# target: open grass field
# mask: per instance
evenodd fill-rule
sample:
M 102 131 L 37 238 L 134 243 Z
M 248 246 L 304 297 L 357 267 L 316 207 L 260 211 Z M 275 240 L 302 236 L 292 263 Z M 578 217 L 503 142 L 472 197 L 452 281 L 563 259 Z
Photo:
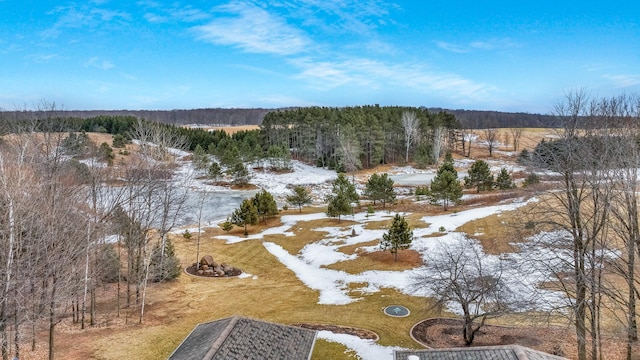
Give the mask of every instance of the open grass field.
M 379 337 L 377 344 L 407 348 L 423 348 L 408 334 L 413 325 L 429 317 L 454 316 L 450 313 L 434 310 L 429 299 L 409 296 L 391 288 L 384 288 L 377 292 L 363 293 L 368 283 L 349 283 L 348 288 L 351 296 L 361 299 L 345 305 L 318 305 L 319 292 L 308 287 L 264 246 L 265 241 L 276 244 L 292 255 L 299 254 L 306 246 L 323 239 L 327 234 L 321 228 L 338 227 L 348 234 L 354 225 L 361 225 L 364 230 L 385 230 L 391 221 L 371 221 L 361 224 L 348 217 L 338 222 L 335 218 L 296 222 L 289 230 L 295 236 L 267 235 L 263 238 L 230 243 L 214 237 L 221 235 L 242 236 L 243 229 L 237 227 L 227 234 L 217 227 L 207 228 L 201 235 L 199 256 L 210 255 L 218 262 L 224 262 L 243 270 L 248 276 L 233 278 L 199 278 L 184 273 L 172 282 L 151 285 L 148 290 L 144 319 L 140 324 L 136 308 L 117 310 L 115 289 L 112 285 L 99 291 L 97 325 L 81 331 L 66 318 L 57 326 L 56 351 L 58 358 L 79 359 L 164 359 L 172 352 L 197 324 L 234 315 L 238 315 L 286 324 L 302 323 L 342 325 L 374 331 Z M 479 241 L 487 254 L 518 251 L 512 244 L 531 234 L 522 231 L 522 211 L 508 211 L 469 222 L 456 229 Z M 420 254 L 412 250 L 400 251 L 397 262 L 389 252 L 362 250 L 379 244 L 376 240 L 356 244 L 340 243 L 339 238 L 335 243 L 344 255 L 359 255 L 355 259 L 340 261 L 323 267 L 355 274 L 370 270 L 397 271 L 411 270 L 423 264 Z M 413 228 L 429 227 L 421 217 L 442 214 L 441 208 L 405 197 L 389 208 L 389 213 L 408 212 L 407 219 Z M 357 358 L 341 344 L 317 339 L 312 360 Z M 188 240 L 177 234 L 172 235 L 176 253 L 184 268 L 196 262 L 196 233 Z M 510 197 L 531 196 L 530 192 L 516 192 L 509 195 L 490 195 L 450 209 L 449 214 L 475 207 L 493 205 Z M 521 140 L 521 148 L 533 149 L 539 140 L 553 135 L 548 129 L 526 129 Z M 391 304 L 402 304 L 412 311 L 408 317 L 392 318 L 383 314 L 382 309 Z M 248 227 L 251 234 L 258 233 L 267 228 L 283 225 L 277 216 L 266 223 Z M 527 317 L 513 316 L 501 319 L 497 324 L 516 324 L 524 327 L 532 325 Z M 509 146 L 501 146 L 491 159 L 514 162 Z M 36 352 L 24 351 L 20 359 L 43 359 L 45 343 L 38 343 Z M 488 158 L 488 152 L 481 145 L 474 145 L 471 156 L 475 158 Z M 302 215 L 325 211 L 323 206 L 302 208 Z M 93 141 L 111 143 L 109 135 L 91 134 Z M 298 215 L 298 209 L 289 209 L 280 215 Z M 555 325 L 567 326 L 566 319 L 553 319 Z M 355 176 L 364 179 L 371 170 Z M 391 168 L 387 165 L 374 171 L 386 171 Z M 126 157 L 118 157 L 116 161 L 126 161 Z M 615 322 L 606 326 L 615 327 Z
M 431 310 L 428 299 L 408 296 L 393 289 L 383 289 L 372 294 L 362 294 L 358 290 L 366 287 L 367 283 L 353 283 L 348 286 L 352 294 L 362 300 L 345 305 L 318 305 L 318 291 L 310 289 L 304 284 L 263 246 L 263 241 L 276 242 L 292 254 L 298 253 L 305 245 L 319 240 L 323 234 L 313 229 L 330 226 L 351 228 L 352 222 L 343 220 L 339 223 L 334 219 L 298 222 L 291 230 L 296 234 L 291 237 L 271 235 L 264 239 L 248 240 L 230 244 L 212 237 L 219 235 L 229 235 L 217 228 L 208 228 L 201 234 L 200 255 L 212 255 L 217 262 L 225 262 L 242 269 L 250 277 L 238 278 L 200 278 L 183 274 L 176 281 L 151 286 L 148 293 L 144 322 L 139 325 L 136 310 L 122 311 L 118 321 L 109 326 L 82 333 L 62 325 L 58 338 L 59 354 L 67 358 L 121 359 L 135 353 L 138 359 L 165 359 L 189 333 L 196 324 L 234 315 L 241 315 L 281 323 L 335 324 L 371 330 L 378 334 L 381 345 L 417 348 L 422 347 L 410 337 L 409 332 L 412 326 L 424 319 L 448 314 Z M 362 254 L 357 259 L 333 264 L 328 267 L 351 273 L 358 273 L 368 270 L 406 270 L 419 266 L 422 260 L 414 250 L 400 251 L 398 261 L 394 261 L 390 253 L 381 251 Z M 184 267 L 196 261 L 196 233 L 188 240 L 177 234 L 172 237 L 176 251 Z M 344 346 L 319 339 L 314 349 L 313 359 L 351 359 Z M 486 227 L 499 232 L 495 225 L 509 220 L 514 214 L 505 213 L 495 219 L 491 217 L 467 224 L 476 232 Z M 108 311 L 100 316 L 99 323 L 115 316 L 115 295 L 112 289 L 100 297 L 103 309 Z M 411 310 L 410 316 L 403 318 L 392 318 L 383 314 L 382 309 L 391 304 L 402 304 Z M 360 253 L 359 247 L 376 245 L 371 242 L 344 247 L 345 253 Z M 265 226 L 261 224 L 249 228 L 251 233 L 259 232 Z M 277 219 L 271 219 L 267 226 L 282 225 Z M 230 234 L 241 236 L 242 230 L 236 227 Z M 308 213 L 324 209 L 304 209 Z M 385 222 L 376 222 L 383 227 Z
M 211 254 L 216 261 L 230 263 L 252 276 L 244 278 L 200 278 L 184 274 L 174 282 L 152 286 L 149 290 L 145 319 L 142 325 L 137 324 L 137 319 L 132 313 L 129 325 L 118 326 L 95 333 L 95 338 L 81 347 L 62 349 L 63 344 L 69 344 L 64 340 L 60 340 L 60 353 L 71 359 L 81 354 L 90 358 L 103 359 L 123 359 L 134 353 L 138 359 L 159 359 L 167 357 L 196 324 L 234 315 L 239 315 L 287 324 L 296 323 L 326 324 L 330 323 L 372 330 L 380 336 L 379 344 L 415 348 L 421 347 L 409 337 L 409 330 L 413 324 L 434 314 L 426 310 L 428 303 L 426 299 L 410 297 L 391 289 L 386 289 L 371 295 L 364 295 L 362 300 L 346 305 L 318 305 L 318 292 L 308 288 L 289 270 L 262 246 L 263 240 L 251 240 L 231 244 L 210 238 L 223 232 L 218 229 L 208 229 L 201 237 L 200 255 Z M 391 268 L 416 266 L 420 261 L 408 250 L 397 263 L 389 260 L 388 256 L 373 255 L 364 257 L 364 267 Z M 300 247 L 300 242 L 311 242 L 317 239 L 312 228 L 318 225 L 313 222 L 297 224 L 296 236 L 279 239 L 272 237 L 267 240 L 283 244 L 290 240 L 292 244 L 287 250 L 294 250 Z M 313 359 L 348 359 L 343 346 L 319 340 L 315 347 Z M 188 240 L 176 235 L 174 239 L 176 251 L 183 265 L 187 266 L 195 261 L 196 237 Z M 386 306 L 398 303 L 408 306 L 412 312 L 407 318 L 391 318 L 383 314 L 382 309 Z M 59 338 L 74 337 L 77 333 L 60 333 Z M 352 284 L 352 291 L 357 293 L 359 287 L 367 284 Z M 104 298 L 113 307 L 115 299 Z M 345 264 L 346 270 L 353 265 Z

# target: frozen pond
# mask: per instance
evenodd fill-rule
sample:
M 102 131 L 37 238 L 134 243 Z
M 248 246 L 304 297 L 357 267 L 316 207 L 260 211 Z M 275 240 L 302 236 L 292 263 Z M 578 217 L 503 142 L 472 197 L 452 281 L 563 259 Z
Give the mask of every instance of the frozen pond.
M 411 186 L 419 186 L 430 185 L 433 179 L 437 175 L 434 173 L 410 173 L 406 174 L 402 174 L 388 175 L 393 180 L 395 184 Z M 467 171 L 458 171 L 458 179 L 461 180 L 467 175 Z
M 217 191 L 209 192 L 198 190 L 193 190 L 188 193 L 188 197 L 185 206 L 185 211 L 180 217 L 177 224 L 179 226 L 198 224 L 198 216 L 200 208 L 200 204 L 202 204 L 201 224 L 204 226 L 209 225 L 214 225 L 224 220 L 231 215 L 233 211 L 239 207 L 243 200 L 254 196 L 257 191 Z
M 398 174 L 389 176 L 396 184 L 403 185 L 412 185 L 416 186 L 419 185 L 421 186 L 430 184 L 435 175 L 434 173 L 416 173 L 412 174 Z

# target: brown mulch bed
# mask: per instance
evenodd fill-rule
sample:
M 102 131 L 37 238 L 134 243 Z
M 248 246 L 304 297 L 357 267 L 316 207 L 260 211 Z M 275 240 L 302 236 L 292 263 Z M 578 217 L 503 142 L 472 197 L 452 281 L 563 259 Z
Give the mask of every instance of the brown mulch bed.
M 340 334 L 345 334 L 357 336 L 363 339 L 372 340 L 377 340 L 379 339 L 378 335 L 374 332 L 369 330 L 351 327 L 345 326 L 336 325 L 320 324 L 297 323 L 290 325 L 308 329 L 317 330 L 325 330 Z
M 519 327 L 484 325 L 477 334 L 471 346 L 490 346 L 515 344 L 551 354 L 562 356 L 572 360 L 577 358 L 575 333 L 572 328 L 524 326 Z M 411 334 L 414 339 L 426 346 L 432 348 L 442 348 L 461 347 L 465 346 L 462 336 L 462 320 L 447 318 L 435 318 L 425 320 L 415 325 L 411 330 Z M 626 352 L 624 336 L 603 339 L 603 346 L 602 353 L 607 360 L 625 359 Z M 640 349 L 636 346 L 633 354 L 637 354 Z
M 476 335 L 472 346 L 488 346 L 516 344 L 555 355 L 568 356 L 569 348 L 573 346 L 566 341 L 570 330 L 562 328 L 542 327 L 508 327 L 489 325 L 484 325 Z M 422 344 L 432 348 L 464 347 L 465 345 L 462 335 L 462 320 L 456 319 L 436 318 L 422 321 L 413 327 L 411 335 Z

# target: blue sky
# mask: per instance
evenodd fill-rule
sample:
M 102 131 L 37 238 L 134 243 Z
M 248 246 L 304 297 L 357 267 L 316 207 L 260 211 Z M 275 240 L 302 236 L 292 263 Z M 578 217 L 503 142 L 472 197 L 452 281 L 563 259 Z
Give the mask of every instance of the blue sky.
M 584 88 L 601 97 L 640 93 L 640 3 L 636 0 L 614 1 L 454 1 L 318 0 L 146 1 L 34 1 L 0 0 L 0 108 L 7 110 L 31 108 L 44 101 L 65 109 L 166 109 L 310 106 L 395 105 L 548 113 L 567 91 Z

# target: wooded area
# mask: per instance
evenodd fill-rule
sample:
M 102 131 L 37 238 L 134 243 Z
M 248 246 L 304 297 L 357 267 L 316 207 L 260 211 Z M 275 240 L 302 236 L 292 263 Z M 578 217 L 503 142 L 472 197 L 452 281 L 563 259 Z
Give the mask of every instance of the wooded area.
M 371 168 L 384 163 L 401 163 L 414 160 L 421 167 L 435 162 L 448 139 L 448 131 L 460 127 L 454 115 L 443 112 L 433 113 L 418 108 L 369 106 L 365 107 L 335 108 L 319 108 L 315 107 L 273 112 L 266 115 L 261 126 L 261 132 L 265 146 L 278 145 L 285 145 L 291 148 L 291 157 L 322 167 L 334 168 L 338 171 L 351 171 L 363 168 Z M 413 121 L 402 121 L 410 114 Z
M 102 116 L 134 117 L 155 122 L 180 125 L 189 124 L 216 125 L 260 125 L 267 114 L 271 112 L 304 109 L 291 107 L 275 109 L 253 108 L 244 109 L 240 108 L 217 108 L 162 110 L 68 110 L 58 109 L 59 114 L 63 117 L 84 119 Z M 471 129 L 525 127 L 537 127 L 546 128 L 559 126 L 552 115 L 544 114 L 520 113 L 472 110 L 433 108 L 419 107 L 421 111 L 427 111 L 433 113 L 445 112 L 455 115 L 462 127 Z M 43 117 L 43 112 L 39 110 L 19 110 L 17 111 L 0 111 L 4 113 L 4 117 L 20 119 L 34 119 Z M 380 107 L 375 104 L 369 107 Z
M 18 353 L 27 338 L 34 347 L 42 325 L 48 327 L 49 359 L 54 358 L 55 326 L 71 311 L 74 323 L 94 325 L 96 288 L 106 283 L 118 283 L 116 307 L 143 322 L 147 283 L 177 277 L 179 270 L 168 235 L 184 208 L 188 186 L 177 186 L 172 182 L 175 160 L 171 149 L 194 150 L 194 164 L 216 179 L 223 171 L 237 183 L 248 183 L 247 165 L 276 164 L 285 169 L 293 158 L 342 173 L 384 164 L 414 164 L 419 167 L 438 162 L 445 149 L 456 148 L 468 157 L 470 145 L 469 129 L 454 114 L 407 107 L 300 108 L 267 112 L 259 130 L 228 133 L 184 128 L 142 120 L 132 116 L 98 116 L 84 119 L 64 117 L 54 106 L 33 112 L 39 119 L 5 117 L 1 123 L 0 170 L 0 345 L 3 359 Z M 608 335 L 602 328 L 603 319 L 611 313 L 621 314 L 627 338 L 629 360 L 637 340 L 637 259 L 640 236 L 637 197 L 640 162 L 640 101 L 635 97 L 592 98 L 582 92 L 574 92 L 556 107 L 554 119 L 560 126 L 553 140 L 541 142 L 533 151 L 520 154 L 520 162 L 551 171 L 557 176 L 554 186 L 524 213 L 521 229 L 543 235 L 533 240 L 533 245 L 551 251 L 548 260 L 535 264 L 553 272 L 555 278 L 540 279 L 548 286 L 556 286 L 566 294 L 566 305 L 549 311 L 568 315 L 576 329 L 579 360 L 602 358 L 602 344 Z M 462 191 L 452 158 L 449 153 L 430 186 L 431 195 L 445 207 L 460 200 Z M 110 144 L 91 144 L 85 132 L 114 133 L 113 147 L 136 138 L 139 153 L 117 169 L 109 166 L 114 157 Z M 479 191 L 512 187 L 513 182 L 506 170 L 497 186 L 486 162 L 479 159 L 470 170 L 465 185 Z M 333 192 L 346 194 L 327 198 L 329 216 L 349 215 L 358 196 L 347 177 L 340 173 Z M 499 136 L 485 122 L 482 134 L 490 157 Z M 383 194 L 367 189 L 371 201 L 393 201 L 387 190 Z M 277 209 L 265 207 L 256 211 L 265 222 Z M 517 151 L 521 132 L 511 127 L 512 148 Z M 231 221 L 245 227 L 258 221 L 239 216 Z M 301 207 L 309 197 L 302 194 L 291 203 Z M 106 241 L 106 234 L 118 234 L 116 243 Z

